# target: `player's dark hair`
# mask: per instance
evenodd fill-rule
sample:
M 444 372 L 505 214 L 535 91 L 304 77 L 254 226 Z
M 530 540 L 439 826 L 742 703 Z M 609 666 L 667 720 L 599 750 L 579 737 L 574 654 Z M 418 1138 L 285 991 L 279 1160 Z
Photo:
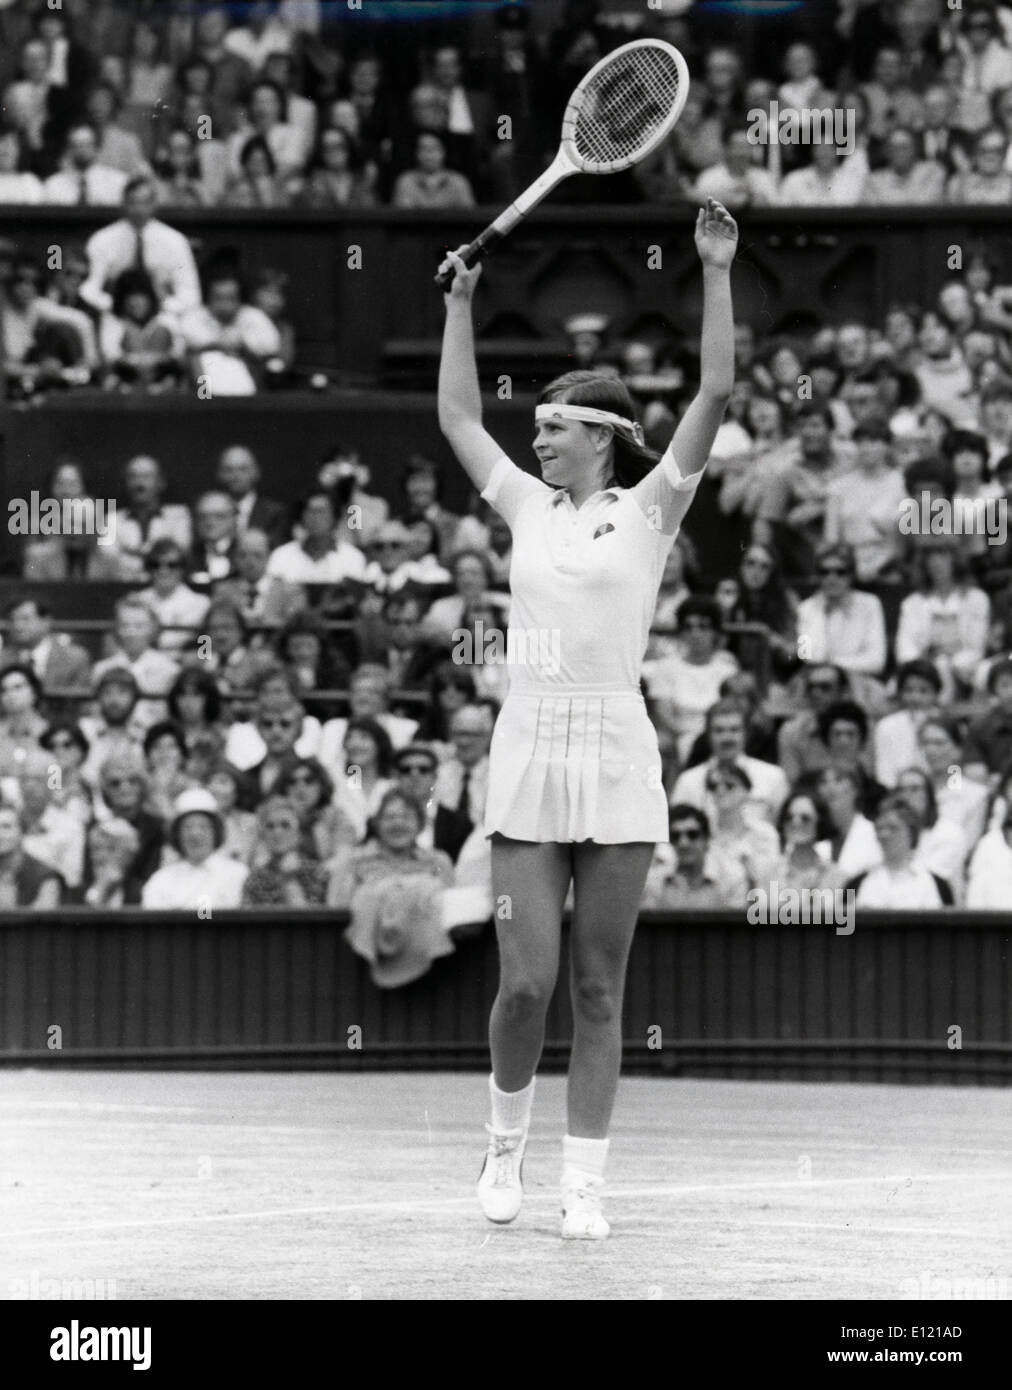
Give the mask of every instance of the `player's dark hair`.
M 624 383 L 618 378 L 603 375 L 592 370 L 575 370 L 554 379 L 539 395 L 537 404 L 563 403 L 610 411 L 635 421 L 635 411 L 631 397 Z M 659 460 L 660 455 L 634 439 L 632 433 L 616 426 L 614 431 L 612 469 L 616 482 L 623 487 L 632 487 L 650 472 Z

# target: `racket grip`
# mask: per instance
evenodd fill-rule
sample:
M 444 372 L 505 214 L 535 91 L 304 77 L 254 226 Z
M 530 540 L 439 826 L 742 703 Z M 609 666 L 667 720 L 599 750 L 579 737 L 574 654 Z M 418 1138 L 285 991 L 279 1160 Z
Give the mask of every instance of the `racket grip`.
M 460 256 L 468 268 L 474 265 L 479 258 L 489 253 L 499 241 L 504 240 L 504 234 L 496 229 L 494 225 L 490 225 L 464 249 Z M 452 269 L 436 275 L 433 281 L 446 292 L 452 284 L 456 272 Z

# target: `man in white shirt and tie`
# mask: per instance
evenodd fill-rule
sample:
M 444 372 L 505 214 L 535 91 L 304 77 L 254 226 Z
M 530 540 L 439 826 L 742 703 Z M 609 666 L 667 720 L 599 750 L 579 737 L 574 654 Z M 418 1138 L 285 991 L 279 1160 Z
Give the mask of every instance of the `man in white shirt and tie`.
M 68 132 L 63 167 L 47 179 L 43 186 L 43 201 L 50 204 L 90 206 L 119 205 L 122 200 L 128 176 L 119 170 L 98 163 L 98 134 L 91 122 L 77 122 Z
M 483 822 L 488 786 L 489 750 L 496 716 L 488 703 L 476 703 L 461 707 L 452 718 L 451 734 L 455 755 L 439 767 L 434 791 L 437 804 L 434 828 L 434 846 L 447 852 L 454 862 L 475 826 Z
M 100 312 L 108 312 L 114 303 L 109 289 L 126 269 L 143 269 L 155 287 L 162 313 L 177 318 L 201 305 L 200 279 L 189 242 L 182 234 L 154 217 L 156 190 L 151 177 L 140 175 L 129 180 L 124 189 L 124 217 L 92 234 L 85 246 L 91 273 L 80 291 L 81 299 Z

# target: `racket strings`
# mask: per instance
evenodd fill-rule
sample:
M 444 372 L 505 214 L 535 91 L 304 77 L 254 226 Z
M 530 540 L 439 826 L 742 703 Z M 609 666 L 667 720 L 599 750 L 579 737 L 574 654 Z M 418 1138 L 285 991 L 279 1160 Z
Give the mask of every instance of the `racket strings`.
M 650 145 L 653 135 L 664 122 L 678 98 L 681 81 L 677 65 L 663 49 L 644 47 L 616 56 L 615 61 L 602 69 L 585 88 L 580 109 L 575 115 L 573 138 L 578 155 L 589 165 L 608 166 L 618 161 L 634 162 L 639 151 Z

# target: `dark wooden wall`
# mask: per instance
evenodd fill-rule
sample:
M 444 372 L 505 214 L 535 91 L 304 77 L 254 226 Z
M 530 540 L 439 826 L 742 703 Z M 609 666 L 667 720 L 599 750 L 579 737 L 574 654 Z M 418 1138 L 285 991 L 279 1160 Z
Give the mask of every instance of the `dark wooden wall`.
M 83 915 L 72 913 L 6 914 L 0 924 L 0 1062 L 23 1065 L 279 1066 L 361 1069 L 487 1066 L 487 1016 L 497 983 L 496 953 L 491 926 L 405 989 L 380 990 L 342 939 L 345 917 L 325 912 L 218 914 L 211 921 L 157 912 Z M 839 936 L 828 926 L 749 926 L 740 914 L 643 915 L 631 957 L 624 1027 L 627 1069 L 642 1074 L 1006 1085 L 1012 1080 L 1012 993 L 1009 970 L 1010 914 L 861 914 L 853 936 Z M 563 1067 L 572 1023 L 564 992 L 554 1000 L 547 1033 L 546 1067 Z M 47 1046 L 53 1025 L 63 1030 L 60 1050 Z M 354 1028 L 361 1028 L 361 1049 L 348 1046 Z M 961 1048 L 949 1047 L 953 1026 L 961 1031 Z

